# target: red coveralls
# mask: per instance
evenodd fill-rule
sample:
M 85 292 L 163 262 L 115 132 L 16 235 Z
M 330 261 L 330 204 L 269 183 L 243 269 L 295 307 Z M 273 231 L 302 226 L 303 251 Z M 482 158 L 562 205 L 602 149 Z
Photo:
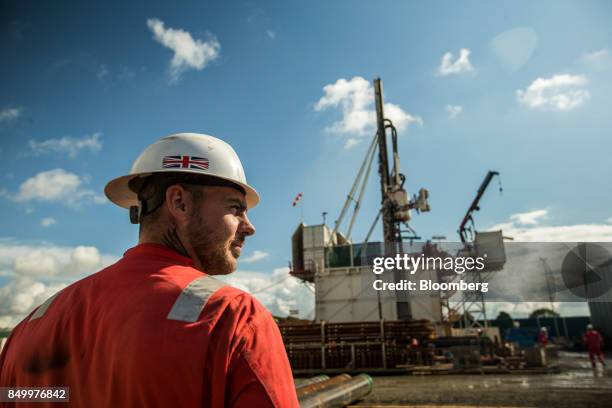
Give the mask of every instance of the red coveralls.
M 602 365 L 605 365 L 603 353 L 601 349 L 603 343 L 603 339 L 600 333 L 595 330 L 587 330 L 583 337 L 583 341 L 585 344 L 589 353 L 589 357 L 594 368 L 596 364 L 595 357 L 596 355 Z
M 548 342 L 548 333 L 545 331 L 540 331 L 538 334 L 537 340 L 541 347 L 546 347 Z
M 195 269 L 191 260 L 161 245 L 143 244 L 129 250 L 119 262 L 66 288 L 38 308 L 14 329 L 0 357 L 0 387 L 33 386 L 70 387 L 70 405 L 77 407 L 266 407 L 289 408 L 298 406 L 291 370 L 278 328 L 269 312 L 249 294 L 227 285 Z M 32 403 L 32 407 L 40 408 L 48 404 Z M 17 407 L 25 407 L 31 404 L 18 403 Z

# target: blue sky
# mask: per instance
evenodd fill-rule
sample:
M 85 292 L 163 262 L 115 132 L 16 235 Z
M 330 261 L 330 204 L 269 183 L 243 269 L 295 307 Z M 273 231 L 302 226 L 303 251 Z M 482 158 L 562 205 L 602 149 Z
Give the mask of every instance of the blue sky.
M 250 215 L 258 233 L 247 242 L 245 259 L 236 278 L 248 289 L 260 290 L 274 278 L 283 278 L 290 256 L 290 236 L 299 221 L 301 212 L 290 204 L 296 194 L 303 191 L 303 216 L 307 224 L 321 223 L 324 210 L 330 225 L 337 217 L 371 138 L 371 80 L 378 75 L 384 81 L 385 101 L 396 106 L 402 168 L 411 194 L 426 186 L 430 192 L 431 213 L 415 216 L 411 226 L 424 238 L 442 234 L 455 241 L 457 226 L 488 169 L 499 170 L 505 193 L 499 195 L 496 182 L 484 198 L 476 225 L 482 229 L 499 226 L 519 240 L 610 240 L 612 236 L 612 191 L 607 180 L 612 172 L 610 106 L 612 102 L 612 4 L 603 1 L 469 2 L 342 1 L 326 2 L 184 2 L 179 6 L 158 2 L 59 2 L 47 3 L 1 1 L 0 41 L 3 57 L 0 66 L 0 150 L 4 158 L 0 178 L 0 296 L 0 317 L 7 325 L 53 291 L 117 258 L 137 241 L 137 229 L 131 225 L 126 212 L 104 200 L 101 193 L 107 180 L 126 173 L 137 155 L 158 137 L 183 130 L 217 135 L 234 146 L 243 161 L 249 182 L 259 191 L 263 201 Z M 308 301 L 295 300 L 293 294 L 303 287 L 288 281 L 261 296 L 270 309 L 310 308 Z M 380 202 L 376 174 L 372 175 L 354 237 L 364 238 Z M 373 239 L 381 239 L 380 226 Z

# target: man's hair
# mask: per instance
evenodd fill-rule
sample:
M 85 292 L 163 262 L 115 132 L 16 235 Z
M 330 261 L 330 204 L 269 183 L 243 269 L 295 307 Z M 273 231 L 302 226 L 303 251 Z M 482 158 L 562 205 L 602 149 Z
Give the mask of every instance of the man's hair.
M 142 215 L 140 231 L 148 229 L 158 221 L 161 213 L 160 209 L 165 201 L 165 197 L 167 188 L 176 184 L 180 184 L 183 188 L 191 193 L 196 203 L 200 203 L 204 198 L 204 190 L 195 186 L 215 186 L 232 187 L 246 194 L 245 190 L 240 186 L 234 183 L 219 178 L 196 174 L 172 172 L 166 173 L 156 173 L 146 177 L 140 177 L 130 180 L 128 185 L 131 190 L 137 193 L 139 201 L 147 203 L 145 210 Z
M 195 201 L 199 203 L 203 196 L 202 189 L 195 188 L 191 188 L 191 184 L 195 184 L 196 178 L 191 175 L 182 173 L 157 173 L 146 177 L 134 179 L 130 181 L 129 186 L 133 191 L 137 193 L 139 202 L 146 203 L 140 223 L 140 232 L 149 229 L 158 222 L 161 214 L 161 209 L 165 201 L 165 197 L 167 188 L 176 184 L 180 184 L 193 195 Z

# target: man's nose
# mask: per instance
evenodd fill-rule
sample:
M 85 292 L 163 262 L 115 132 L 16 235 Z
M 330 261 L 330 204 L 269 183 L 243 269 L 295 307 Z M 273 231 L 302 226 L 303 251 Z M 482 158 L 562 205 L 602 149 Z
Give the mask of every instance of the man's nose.
M 256 231 L 254 226 L 250 221 L 247 215 L 245 214 L 244 213 L 243 219 L 240 226 L 240 230 L 243 234 L 247 236 L 254 235 Z

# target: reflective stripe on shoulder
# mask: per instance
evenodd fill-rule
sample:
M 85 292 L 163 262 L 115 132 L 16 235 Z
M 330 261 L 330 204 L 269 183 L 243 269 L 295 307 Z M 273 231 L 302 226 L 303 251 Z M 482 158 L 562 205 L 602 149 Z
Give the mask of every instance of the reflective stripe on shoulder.
M 32 315 L 29 320 L 30 321 L 37 319 L 43 316 L 51 304 L 58 295 L 60 291 L 49 298 L 42 304 L 38 307 L 38 308 Z
M 193 322 L 197 321 L 200 314 L 206 305 L 210 297 L 219 289 L 227 285 L 226 284 L 209 276 L 204 276 L 194 280 L 188 285 L 183 290 L 175 302 L 166 319 L 189 322 Z

